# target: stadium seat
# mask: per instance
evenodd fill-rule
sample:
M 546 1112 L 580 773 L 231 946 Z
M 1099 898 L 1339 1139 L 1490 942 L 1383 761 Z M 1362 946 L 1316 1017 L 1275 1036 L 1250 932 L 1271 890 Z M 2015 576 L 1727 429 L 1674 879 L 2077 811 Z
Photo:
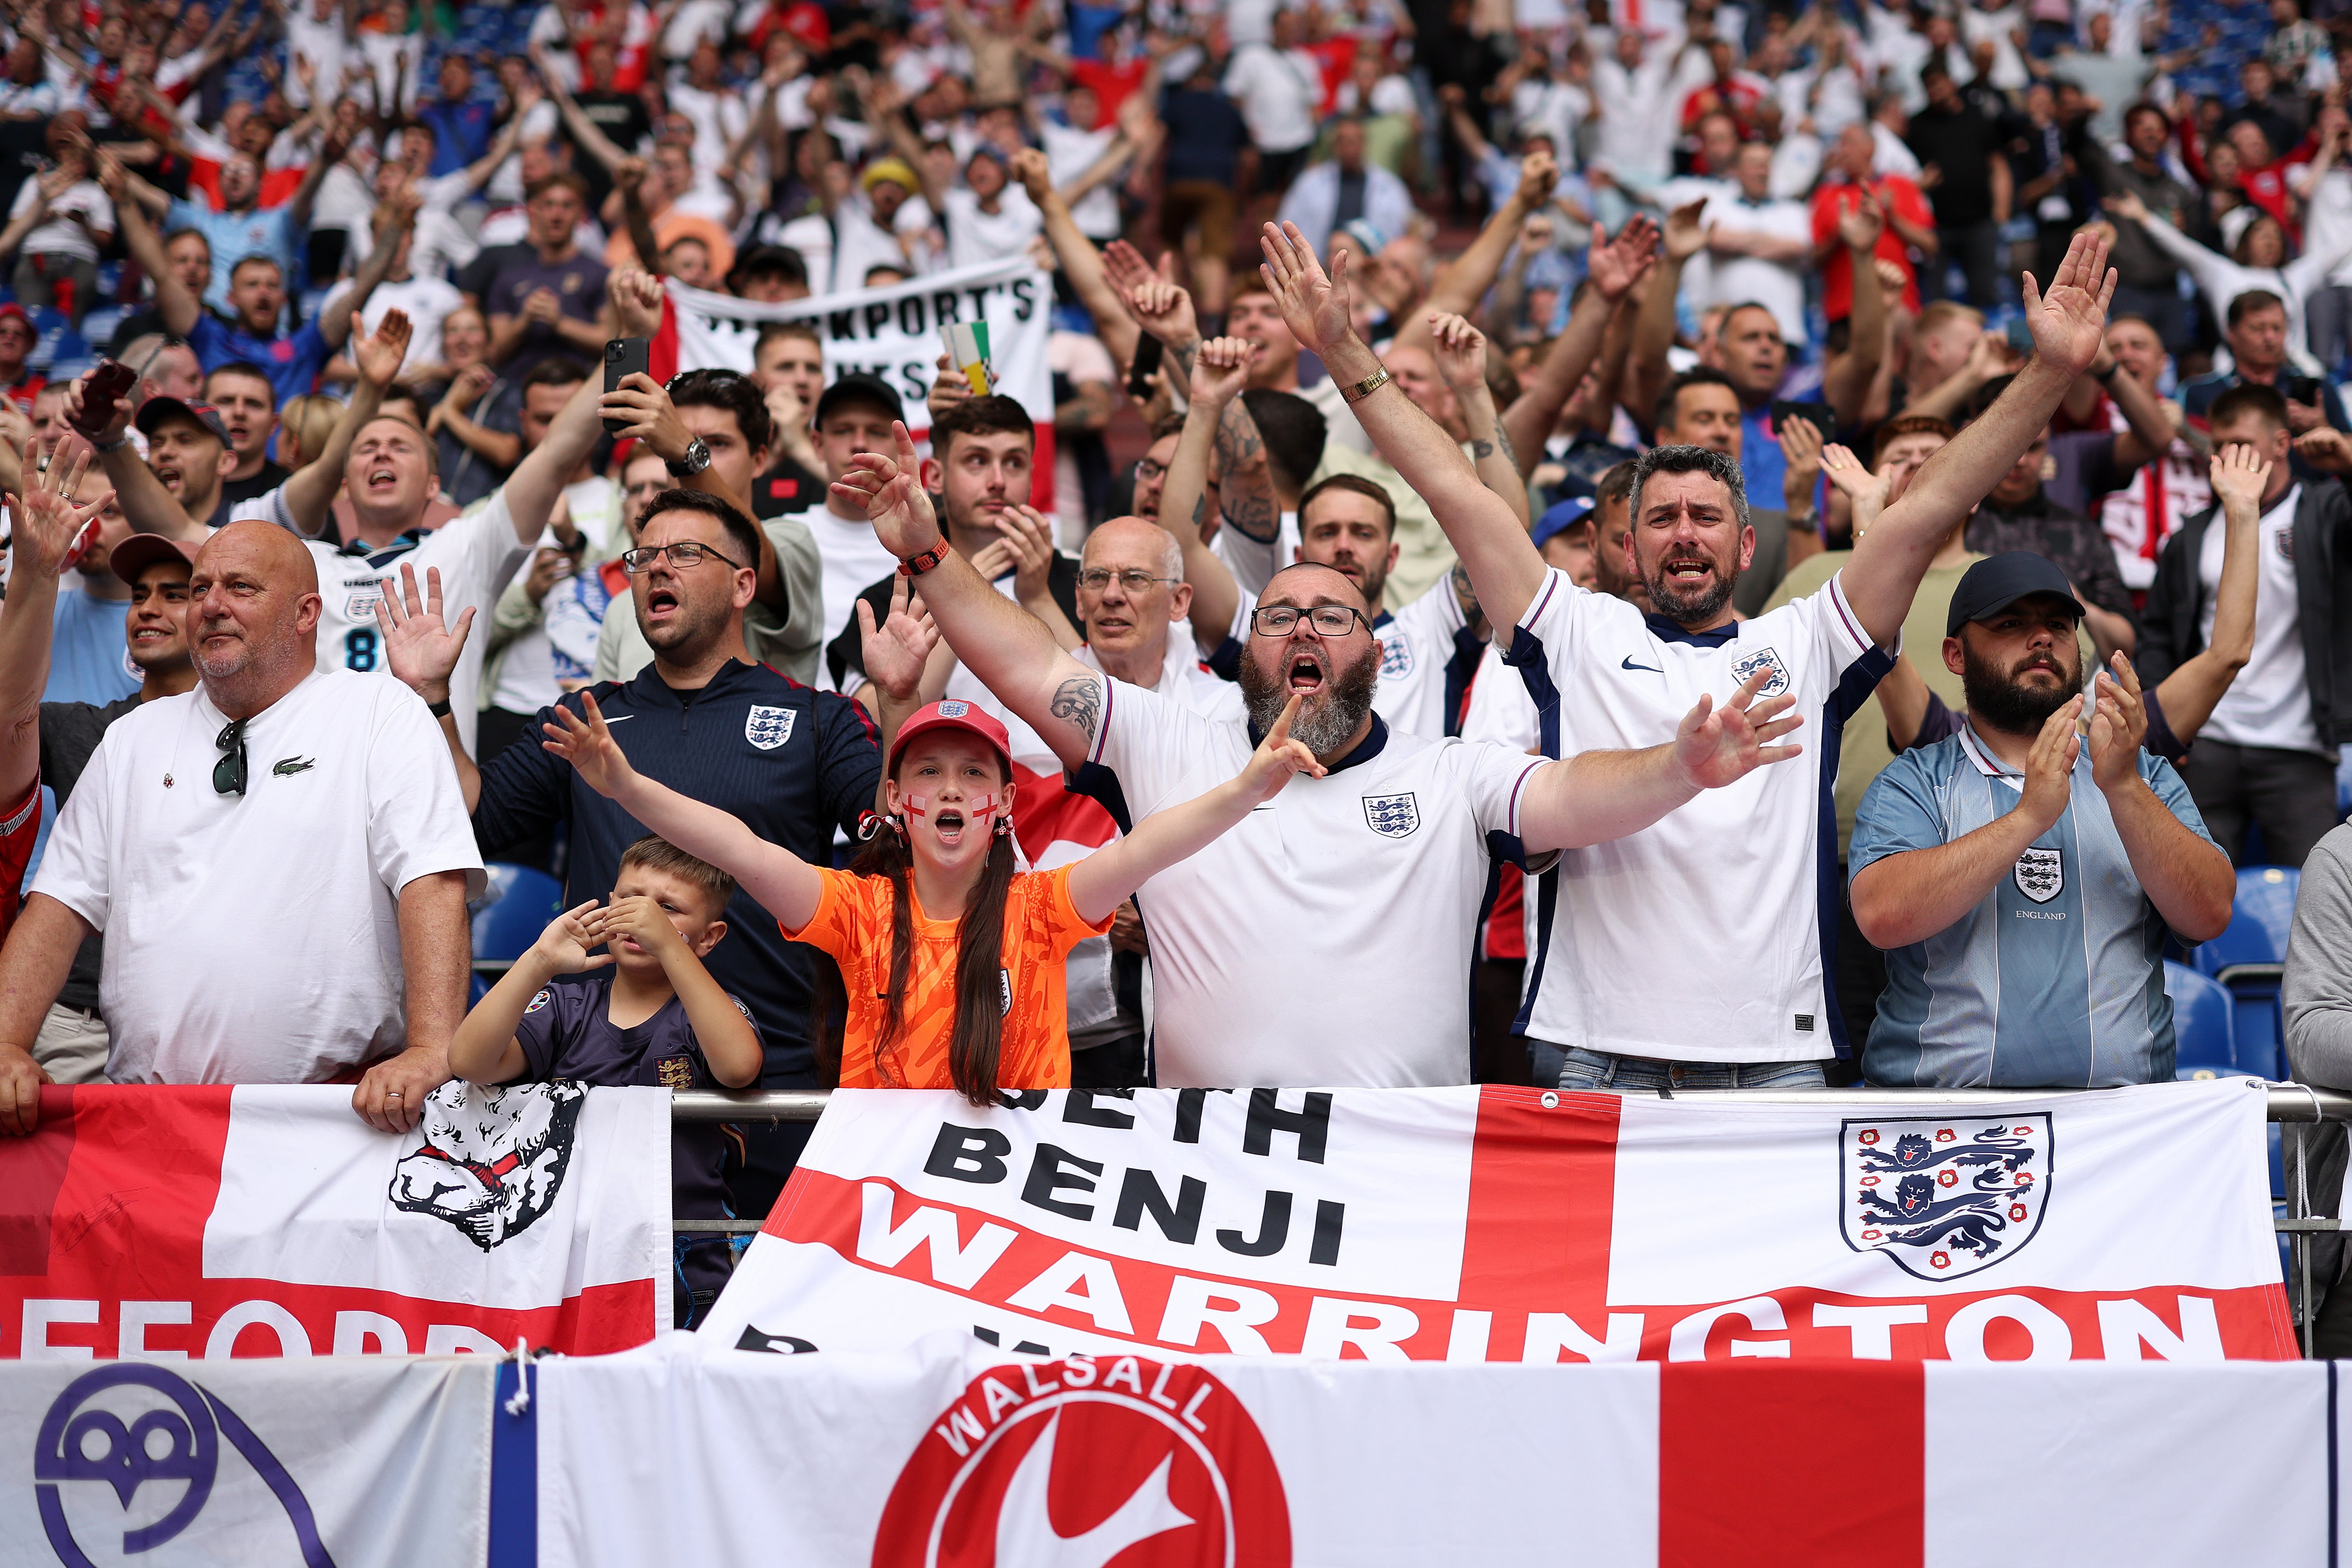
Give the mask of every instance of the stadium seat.
M 2234 1004 L 2237 1058 L 2240 1067 L 2273 1081 L 2285 1076 L 2278 994 L 2300 874 L 2291 867 L 2251 866 L 2240 868 L 2231 921 L 2223 933 L 2196 949 L 2191 961 L 2197 970 L 2220 981 L 2231 993 Z
M 551 919 L 562 910 L 563 887 L 551 877 L 532 868 L 495 862 L 488 866 L 488 887 L 483 900 L 472 915 L 473 969 L 479 974 L 500 974 L 530 947 Z
M 2179 1079 L 2207 1079 L 2232 1075 L 2239 1068 L 2235 1046 L 2231 994 L 2221 984 L 2183 964 L 2165 963 L 2165 988 L 2174 1005 L 2173 1023 L 2177 1044 L 2176 1077 Z

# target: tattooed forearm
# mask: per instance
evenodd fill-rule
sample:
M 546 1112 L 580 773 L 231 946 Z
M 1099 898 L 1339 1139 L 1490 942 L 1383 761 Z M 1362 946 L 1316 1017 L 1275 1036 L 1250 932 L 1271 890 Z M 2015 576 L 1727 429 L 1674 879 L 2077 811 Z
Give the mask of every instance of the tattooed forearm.
M 1474 438 L 1472 443 L 1475 458 L 1481 461 L 1493 456 L 1496 448 L 1496 442 L 1482 438 Z
M 1527 470 L 1521 464 L 1506 426 L 1498 416 L 1495 427 L 1495 439 L 1500 449 L 1514 469 L 1523 473 Z
M 1080 731 L 1090 746 L 1095 739 L 1099 721 L 1102 699 L 1100 684 L 1093 675 L 1069 679 L 1057 688 L 1049 704 L 1050 713 Z
M 1189 381 L 1202 340 L 1195 338 L 1184 343 L 1163 343 L 1164 352 L 1173 359 L 1179 374 Z
M 1483 611 L 1465 566 L 1457 560 L 1451 569 L 1450 578 L 1466 622 L 1475 626 L 1483 619 Z

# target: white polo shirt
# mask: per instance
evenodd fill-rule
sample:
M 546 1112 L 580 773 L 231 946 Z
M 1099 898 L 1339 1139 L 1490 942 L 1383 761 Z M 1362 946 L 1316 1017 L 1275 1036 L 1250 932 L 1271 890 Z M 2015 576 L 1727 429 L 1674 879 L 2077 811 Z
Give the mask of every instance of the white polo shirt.
M 1152 940 L 1155 1082 L 1161 1087 L 1311 1086 L 1412 1087 L 1470 1082 L 1469 984 L 1475 927 L 1495 851 L 1516 855 L 1524 786 L 1543 761 L 1497 748 L 1404 736 L 1375 720 L 1370 738 L 1322 778 L 1294 776 L 1280 794 L 1199 852 L 1148 880 L 1136 895 Z M 1123 826 L 1204 793 L 1235 776 L 1256 744 L 1245 722 L 1205 721 L 1168 698 L 1108 679 L 1097 742 L 1075 784 L 1104 801 Z
M 529 549 L 518 537 L 502 488 L 481 510 L 453 519 L 436 531 L 412 530 L 380 550 L 359 542 L 341 547 L 321 540 L 305 539 L 317 570 L 322 607 L 317 639 L 318 668 L 389 675 L 374 610 L 387 579 L 398 591 L 402 565 L 413 566 L 421 597 L 426 590 L 428 569 L 441 572 L 445 620 L 452 625 L 469 605 L 478 611 L 475 633 L 468 637 L 451 679 L 451 703 L 460 735 L 469 753 L 475 752 L 479 689 L 490 617 L 501 592 L 528 558 Z M 253 512 L 291 529 L 279 490 L 244 505 L 233 516 Z
M 2236 745 L 2300 751 L 2335 759 L 2336 750 L 2321 742 L 2313 717 L 2299 616 L 2299 594 L 2293 552 L 2293 529 L 2303 489 L 2298 482 L 2263 513 L 2257 524 L 2258 557 L 2254 646 L 2249 661 L 2216 703 L 2201 731 L 2207 736 Z M 2200 584 L 2200 641 L 2211 645 L 2227 534 L 2225 519 L 2217 511 L 2204 531 L 2199 563 Z
M 1520 671 L 1539 715 L 1547 756 L 1664 744 L 1703 693 L 1724 701 L 1759 667 L 1775 670 L 1758 700 L 1793 692 L 1801 756 L 1759 768 L 1733 785 L 1706 791 L 1648 828 L 1612 842 L 1567 852 L 1536 886 L 1538 934 L 1519 1028 L 1550 1044 L 1676 1061 L 1754 1062 L 1824 1058 L 1847 1048 L 1823 975 L 1833 973 L 1838 887 L 1833 798 L 1839 728 L 1891 666 L 1893 650 L 1874 647 L 1834 577 L 1822 591 L 1718 632 L 1693 636 L 1621 600 L 1574 587 L 1563 572 L 1550 569 L 1521 622 L 1507 661 Z
M 202 690 L 145 703 L 108 729 L 60 817 L 32 889 L 59 900 L 106 935 L 100 994 L 112 1040 L 108 1073 L 114 1081 L 174 1083 L 314 1083 L 404 1048 L 404 984 L 397 917 L 399 889 L 423 875 L 462 868 L 478 892 L 482 867 L 456 773 L 425 703 L 402 684 L 340 670 L 314 673 L 247 724 L 246 795 L 215 793 L 216 738 L 228 721 Z

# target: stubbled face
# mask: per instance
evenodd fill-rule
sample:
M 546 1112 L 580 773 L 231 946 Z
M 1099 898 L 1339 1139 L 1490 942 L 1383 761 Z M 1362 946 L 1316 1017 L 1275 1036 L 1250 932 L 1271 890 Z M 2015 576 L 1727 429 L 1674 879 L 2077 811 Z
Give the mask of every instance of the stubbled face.
M 1961 628 L 1959 636 L 1945 639 L 1946 666 L 1962 677 L 1970 711 L 1994 728 L 2014 734 L 2035 732 L 2082 688 L 2082 672 L 2074 606 L 2054 595 L 2032 595 Z
M 824 384 L 824 366 L 821 345 L 809 339 L 795 337 L 772 338 L 760 353 L 758 371 L 763 387 L 782 387 L 794 397 L 804 409 L 813 409 Z
M 229 436 L 229 445 L 240 459 L 261 457 L 276 423 L 274 393 L 269 384 L 241 374 L 221 373 L 209 378 L 206 400 L 219 411 Z
M 1652 475 L 1638 493 L 1638 510 L 1633 540 L 1636 563 L 1652 606 L 1682 625 L 1703 625 L 1712 620 L 1728 601 L 1740 572 L 1748 566 L 1754 546 L 1752 531 L 1740 528 L 1727 485 L 1706 473 L 1659 473 Z
M 1131 518 L 1108 520 L 1088 537 L 1084 551 L 1077 604 L 1087 643 L 1099 653 L 1121 655 L 1164 648 L 1171 625 L 1190 614 L 1192 589 L 1181 579 L 1181 559 L 1172 569 L 1169 559 L 1171 536 L 1157 525 Z M 1090 586 L 1086 578 L 1097 572 L 1108 574 L 1100 587 Z
M 949 440 L 947 452 L 940 458 L 942 496 L 950 522 L 967 528 L 995 528 L 1007 508 L 1029 503 L 1034 476 L 1032 437 L 1014 431 L 954 435 Z
M 257 336 L 274 337 L 286 299 L 281 274 L 274 263 L 264 261 L 247 261 L 237 266 L 231 279 L 230 297 L 232 308 L 245 328 Z
M 361 429 L 346 465 L 346 486 L 355 506 L 381 519 L 418 517 L 436 489 L 422 432 L 404 420 L 379 417 Z
M 2245 414 L 2228 423 L 2215 426 L 2210 434 L 2217 455 L 2237 447 L 2251 447 L 2273 467 L 2263 503 L 2266 506 L 2277 500 L 2294 481 L 2289 464 L 2292 439 L 2286 428 L 2274 424 L 2257 414 Z
M 1600 592 L 1631 602 L 1646 613 L 1649 607 L 1648 594 L 1633 559 L 1632 516 L 1629 503 L 1624 498 L 1604 502 L 1595 510 L 1599 521 L 1595 529 L 1594 561 L 1595 588 Z
M 635 863 L 619 868 L 612 893 L 612 900 L 639 897 L 650 900 L 697 956 L 706 954 L 725 933 L 726 927 L 708 891 L 673 872 Z M 663 968 L 660 958 L 631 937 L 620 936 L 606 944 L 616 969 L 629 973 L 648 976 Z
M 1564 572 L 1575 586 L 1589 589 L 1597 587 L 1597 568 L 1592 532 L 1588 523 L 1562 530 L 1545 542 L 1538 551 L 1546 563 Z
M 221 459 L 226 449 L 218 437 L 194 418 L 171 417 L 161 421 L 150 437 L 149 466 L 167 491 L 192 510 L 201 506 L 203 515 L 208 515 L 217 496 Z
M 1788 367 L 1788 352 L 1776 321 L 1769 310 L 1753 308 L 1734 310 L 1726 317 L 1717 333 L 1724 373 L 1732 379 L 1744 403 L 1768 401 L 1780 385 Z
M 719 519 L 698 511 L 667 510 L 644 524 L 637 542 L 646 548 L 692 541 L 713 552 L 691 568 L 680 568 L 666 552 L 645 573 L 631 578 L 640 626 L 651 647 L 687 661 L 726 635 L 756 588 L 756 563 L 730 565 L 742 560 L 742 547 L 731 540 Z
M 1730 387 L 1703 383 L 1685 387 L 1676 395 L 1675 425 L 1659 429 L 1659 445 L 1694 445 L 1727 454 L 1737 460 L 1740 455 L 1742 430 L 1739 400 Z
M 623 521 L 632 542 L 638 540 L 645 510 L 654 498 L 676 484 L 663 459 L 640 447 L 619 476 L 624 488 Z
M 961 870 L 985 861 L 998 820 L 1010 816 L 1013 786 L 995 749 L 978 736 L 944 728 L 919 734 L 902 750 L 887 790 L 887 805 L 904 823 L 914 855 L 943 870 Z
M 130 660 L 143 671 L 164 671 L 185 664 L 189 658 L 186 626 L 190 567 L 187 563 L 163 559 L 142 570 L 133 588 L 125 621 Z
M 577 389 L 576 384 L 534 384 L 524 389 L 520 412 L 520 430 L 525 452 L 535 449 L 546 440 L 550 426 Z
M 706 405 L 688 405 L 677 410 L 680 420 L 691 433 L 702 439 L 710 453 L 712 470 L 742 495 L 751 495 L 756 476 L 767 466 L 769 449 L 751 447 L 733 409 Z
M 208 244 L 201 235 L 190 232 L 177 236 L 166 245 L 166 258 L 173 272 L 183 286 L 200 298 L 210 284 L 211 260 Z
M 1344 606 L 1356 612 L 1347 634 L 1328 637 L 1318 634 L 1303 613 L 1286 636 L 1263 636 L 1251 629 L 1239 679 L 1255 723 L 1268 726 L 1294 696 L 1302 701 L 1291 732 L 1319 754 L 1330 752 L 1352 735 L 1369 712 L 1381 650 L 1370 627 L 1370 607 L 1349 578 L 1330 569 L 1301 565 L 1277 573 L 1256 602 L 1259 609 L 1285 605 L 1307 611 L 1318 605 Z
M 1367 605 L 1377 607 L 1381 602 L 1387 577 L 1396 565 L 1402 549 L 1393 540 L 1390 518 L 1372 498 L 1345 489 L 1323 490 L 1299 516 L 1298 562 L 1325 566 L 1349 579 Z
M 1172 463 L 1179 441 L 1176 436 L 1166 436 L 1154 442 L 1136 468 L 1133 501 L 1136 516 L 1157 521 L 1169 468 Z
M 2147 323 L 2135 319 L 2113 322 L 2105 335 L 2107 348 L 2128 374 L 2153 392 L 2160 379 L 2167 355 L 2158 334 Z
M 267 523 L 232 524 L 212 536 L 200 552 L 190 579 L 188 621 L 192 657 L 201 676 L 208 681 L 230 681 L 250 673 L 311 662 L 310 641 L 316 626 L 320 603 L 307 556 L 287 540 L 265 535 L 281 532 Z
M 885 408 L 860 401 L 847 401 L 837 404 L 817 426 L 815 446 L 825 468 L 828 481 L 837 481 L 851 470 L 853 458 L 863 453 L 888 453 L 894 449 L 892 421 Z
M 2040 490 L 2042 480 L 2042 467 L 2049 451 L 2049 432 L 2045 426 L 1995 486 L 1989 499 L 1996 504 L 2008 508 L 2028 501 Z
M 1914 432 L 1891 439 L 1881 455 L 1876 473 L 1889 479 L 1889 504 L 1900 499 L 1921 467 L 1948 443 L 1948 438 L 1935 432 Z
M 1229 302 L 1226 333 L 1251 342 L 1258 350 L 1251 366 L 1249 383 L 1256 386 L 1281 386 L 1295 377 L 1299 346 L 1270 294 L 1246 293 Z

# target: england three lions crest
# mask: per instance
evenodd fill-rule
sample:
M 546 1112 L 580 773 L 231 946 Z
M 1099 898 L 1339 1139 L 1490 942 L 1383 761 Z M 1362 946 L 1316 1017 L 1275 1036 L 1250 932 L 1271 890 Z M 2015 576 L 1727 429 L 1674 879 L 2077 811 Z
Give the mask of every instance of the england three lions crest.
M 2028 847 L 2015 863 L 2013 875 L 2016 885 L 2024 895 L 2036 903 L 2047 903 L 2064 889 L 2063 853 L 2057 848 Z
M 1416 831 L 1421 823 L 1415 793 L 1362 796 L 1363 808 L 1368 824 L 1376 834 L 1393 838 L 1404 838 Z
M 1760 671 L 1769 672 L 1755 694 L 1756 700 L 1776 697 L 1787 691 L 1790 684 L 1787 669 L 1775 650 L 1768 647 L 1740 655 L 1732 664 L 1732 676 L 1738 686 L 1743 686 Z
M 745 740 L 760 750 L 775 750 L 786 744 L 793 729 L 797 710 L 786 708 L 755 705 L 749 709 L 745 724 Z
M 1840 1224 L 1844 1239 L 1855 1251 L 1882 1253 L 1907 1273 L 1923 1279 L 1948 1280 L 1977 1273 L 2013 1256 L 2032 1239 L 2042 1219 L 2052 1180 L 2053 1142 L 2050 1113 L 2037 1112 L 2000 1117 L 1894 1117 L 1845 1120 L 1841 1130 Z

